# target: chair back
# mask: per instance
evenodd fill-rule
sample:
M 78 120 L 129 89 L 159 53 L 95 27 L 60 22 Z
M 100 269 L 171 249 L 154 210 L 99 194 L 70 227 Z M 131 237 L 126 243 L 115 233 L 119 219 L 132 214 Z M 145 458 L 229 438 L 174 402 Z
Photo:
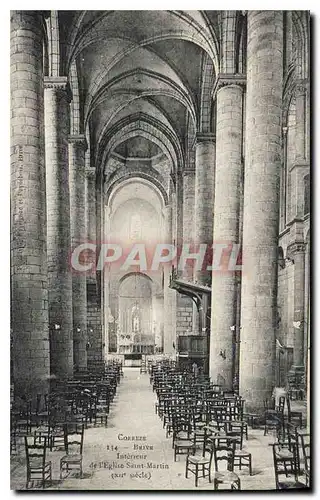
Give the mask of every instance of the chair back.
M 290 423 L 287 423 L 286 427 L 287 433 L 287 438 L 289 446 L 289 450 L 290 449 L 295 445 L 297 446 L 299 445 L 298 438 L 297 427 Z
M 286 398 L 285 396 L 280 396 L 279 399 L 278 406 L 277 410 L 282 414 L 284 413 L 284 410 Z
M 228 471 L 234 471 L 234 466 L 235 450 L 236 442 L 233 438 L 226 436 L 215 436 L 209 439 L 212 441 L 213 447 L 213 451 L 215 467 L 215 471 L 219 471 L 219 462 L 226 462 Z
M 234 438 L 236 444 L 236 448 L 238 444 L 240 450 L 242 449 L 243 445 L 243 443 L 244 427 L 242 422 L 239 422 L 239 424 L 237 424 L 233 422 L 227 422 L 225 425 L 225 430 L 227 435 Z
M 211 466 L 214 452 L 213 438 L 208 438 L 205 433 L 202 450 L 202 456 L 207 458 L 209 461 L 209 467 L 211 470 Z M 196 436 L 194 436 L 194 443 L 196 447 Z
M 310 473 L 310 434 L 300 434 L 300 436 L 301 444 L 305 470 Z
M 66 454 L 78 454 L 82 455 L 83 450 L 84 432 L 84 424 L 77 422 L 66 422 L 64 425 L 64 441 Z
M 36 444 L 33 437 L 28 436 L 24 436 L 27 467 L 29 469 L 35 466 L 38 468 L 44 468 L 46 459 L 47 441 L 47 437 L 44 437 L 39 444 Z
M 281 489 L 281 476 L 285 476 L 284 480 L 287 481 L 287 478 L 294 477 L 296 482 L 298 478 L 298 470 L 296 460 L 289 461 L 286 455 L 281 455 L 281 446 L 277 442 L 272 445 L 273 449 L 273 458 L 275 478 L 276 485 L 276 489 Z M 296 447 L 294 444 L 293 449 L 294 456 L 297 452 Z

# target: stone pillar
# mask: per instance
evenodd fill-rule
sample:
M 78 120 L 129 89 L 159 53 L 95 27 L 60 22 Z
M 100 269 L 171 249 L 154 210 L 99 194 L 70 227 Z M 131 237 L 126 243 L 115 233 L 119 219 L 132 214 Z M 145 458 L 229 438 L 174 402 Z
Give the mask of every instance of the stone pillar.
M 96 199 L 95 172 L 95 168 L 86 168 L 85 173 L 85 204 L 86 202 L 85 213 L 86 237 L 88 242 L 93 244 L 97 244 L 96 227 Z M 93 263 L 92 270 L 87 272 L 87 283 L 96 283 L 96 276 L 95 272 L 96 262 L 96 256 L 93 252 L 88 257 L 88 261 Z
M 187 245 L 189 245 L 189 253 L 194 253 L 194 229 L 195 221 L 194 217 L 195 203 L 195 170 L 190 168 L 183 171 L 183 202 L 182 211 L 183 229 L 182 252 L 185 247 L 187 254 L 188 252 Z M 191 298 L 178 293 L 177 298 L 177 333 L 179 334 L 187 332 L 191 333 L 194 325 L 193 319 L 194 317 L 193 306 L 194 303 Z M 194 260 L 187 260 L 181 269 L 182 260 L 180 257 L 178 267 L 183 278 L 189 281 L 193 280 L 193 272 L 196 261 Z
M 69 174 L 70 196 L 70 214 L 71 244 L 72 250 L 80 244 L 85 242 L 86 238 L 85 215 L 85 152 L 87 147 L 86 138 L 82 135 L 77 136 L 69 136 Z M 76 370 L 83 371 L 87 370 L 87 305 L 86 282 L 86 274 L 83 272 L 73 272 L 72 277 L 73 327 L 74 363 Z
M 305 246 L 303 242 L 299 243 L 292 243 L 287 249 L 287 254 L 294 262 L 294 282 L 293 286 L 294 290 L 294 294 L 293 301 L 294 305 L 293 320 L 295 324 L 299 324 L 299 326 L 294 328 L 293 357 L 293 367 L 297 367 L 301 368 L 304 364 L 304 335 L 305 325 L 304 310 L 305 288 Z
M 229 255 L 232 250 L 237 252 L 237 247 L 240 243 L 240 215 L 242 171 L 242 139 L 243 117 L 243 79 L 227 75 L 219 75 L 216 87 L 216 98 L 217 120 L 215 187 L 213 233 L 215 245 L 220 244 L 225 246 L 224 253 Z M 212 278 L 211 323 L 210 364 L 210 375 L 213 381 L 230 390 L 232 390 L 235 364 L 234 347 L 234 331 L 230 328 L 236 326 L 238 281 L 235 269 L 228 270 L 228 265 L 221 262 L 213 265 Z M 217 253 L 217 246 L 213 253 Z
M 295 151 L 294 162 L 290 166 L 291 188 L 291 211 L 290 234 L 292 241 L 288 247 L 287 252 L 294 262 L 294 281 L 293 286 L 294 290 L 293 305 L 294 309 L 293 314 L 293 321 L 301 323 L 299 328 L 294 328 L 294 339 L 293 368 L 303 373 L 304 359 L 304 335 L 305 327 L 304 315 L 305 283 L 305 266 L 304 237 L 303 233 L 304 229 L 304 177 L 310 172 L 306 139 L 307 135 L 307 115 L 306 111 L 307 97 L 307 89 L 306 82 L 302 80 L 298 82 L 295 90 L 296 102 L 296 112 L 294 141 Z
M 296 96 L 296 106 L 295 145 L 296 155 L 295 153 L 296 160 L 305 160 L 306 156 L 306 86 L 304 82 L 299 81 L 296 87 L 295 98 Z
M 282 157 L 281 139 L 282 121 L 283 57 L 283 11 L 248 11 L 247 82 L 245 172 L 243 230 L 243 261 L 241 307 L 240 382 L 240 393 L 246 401 L 246 411 L 261 411 L 264 400 L 271 396 L 275 381 L 275 334 L 277 322 L 277 285 L 280 176 Z
M 12 349 L 14 388 L 14 396 L 47 392 L 50 371 L 48 319 L 46 234 L 45 168 L 44 161 L 43 66 L 42 45 L 43 41 L 42 20 L 40 11 L 11 11 L 11 233 L 11 326 L 13 342 Z
M 215 138 L 213 134 L 209 133 L 197 133 L 196 156 L 195 193 L 195 241 L 196 245 L 207 244 L 207 250 L 206 255 L 210 255 L 209 247 L 212 247 L 213 237 L 213 226 L 212 222 L 213 214 L 214 187 L 215 165 Z M 194 277 L 201 284 L 209 284 L 210 276 L 211 273 L 205 269 L 209 264 L 206 258 L 202 270 L 195 270 Z
M 304 81 L 300 81 L 297 85 L 295 90 L 296 100 L 296 111 L 294 135 L 294 160 L 290 167 L 289 171 L 291 188 L 290 190 L 291 194 L 290 207 L 291 205 L 291 220 L 297 219 L 303 219 L 304 213 L 304 176 L 310 173 L 309 160 L 309 156 L 307 150 L 307 127 L 306 98 L 307 88 Z
M 92 270 L 88 271 L 86 275 L 87 293 L 87 323 L 88 339 L 90 346 L 87 353 L 87 358 L 88 368 L 90 368 L 90 363 L 92 360 L 96 363 L 104 359 L 103 350 L 103 343 L 101 328 L 101 323 L 100 310 L 97 291 L 96 269 L 96 259 L 99 255 L 99 248 L 96 253 L 90 252 L 88 256 L 88 263 L 93 263 Z M 85 172 L 86 176 L 85 190 L 86 206 L 85 212 L 86 224 L 86 236 L 88 243 L 97 244 L 96 227 L 96 183 L 95 185 L 96 172 L 94 168 L 87 167 Z M 105 345 L 105 350 L 107 350 L 107 345 Z
M 176 293 L 169 286 L 171 270 L 171 266 L 169 262 L 168 264 L 164 264 L 164 329 L 163 350 L 164 354 L 168 355 L 172 355 L 174 353 L 173 344 L 175 342 L 175 338 L 173 337 L 172 318 L 172 309 L 173 295 Z M 172 245 L 172 207 L 170 202 L 165 208 L 164 212 L 165 226 L 165 242 Z
M 172 189 L 171 199 L 172 211 L 171 209 L 172 217 L 172 244 L 177 245 L 177 196 L 174 185 Z M 177 347 L 176 337 L 177 317 L 177 292 L 174 290 L 172 290 L 171 316 L 172 337 L 175 347 Z M 176 354 L 176 349 L 173 348 L 173 345 L 171 345 L 174 355 Z
M 73 372 L 72 295 L 72 272 L 70 268 L 70 223 L 69 198 L 68 147 L 67 137 L 69 126 L 69 112 L 70 94 L 66 77 L 45 77 L 45 144 L 47 200 L 47 234 L 48 256 L 49 308 L 50 342 L 50 355 L 51 373 L 60 378 L 72 376 Z
M 195 200 L 195 170 L 190 169 L 183 172 L 183 244 L 188 243 L 192 244 L 194 241 L 194 222 Z

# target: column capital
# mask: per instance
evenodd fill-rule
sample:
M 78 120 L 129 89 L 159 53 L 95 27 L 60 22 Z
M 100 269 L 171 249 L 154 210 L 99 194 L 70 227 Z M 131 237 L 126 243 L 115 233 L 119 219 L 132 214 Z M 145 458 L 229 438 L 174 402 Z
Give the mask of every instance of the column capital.
M 295 169 L 299 168 L 306 169 L 304 170 L 310 169 L 310 165 L 309 162 L 302 159 L 300 162 L 298 158 L 294 163 L 291 164 L 289 168 L 289 172 L 290 172 Z
M 295 91 L 296 95 L 304 95 L 309 89 L 309 81 L 306 79 L 300 79 L 296 81 Z
M 75 144 L 80 147 L 84 147 L 82 148 L 86 151 L 88 147 L 87 141 L 84 135 L 80 134 L 78 135 L 70 135 L 68 136 L 68 140 L 69 144 Z
M 87 178 L 94 179 L 96 174 L 96 172 L 95 168 L 86 168 L 85 170 L 85 174 Z
M 65 92 L 68 100 L 70 103 L 72 100 L 72 93 L 70 85 L 68 81 L 68 77 L 60 76 L 53 76 L 55 77 L 48 76 L 44 76 L 44 89 L 53 89 L 59 91 Z
M 246 87 L 246 76 L 243 74 L 237 74 L 219 73 L 217 76 L 213 90 L 212 94 L 213 98 L 215 98 L 218 91 L 219 90 L 223 87 L 228 86 L 238 86 L 242 88 Z
M 185 168 L 183 171 L 183 176 L 194 175 L 195 175 L 196 171 L 195 172 L 195 168 Z
M 196 142 L 199 143 L 210 142 L 214 142 L 216 141 L 216 137 L 215 134 L 207 132 L 197 132 L 196 137 Z
M 298 253 L 304 253 L 305 251 L 305 243 L 300 241 L 301 242 L 293 242 L 288 245 L 287 250 L 287 256 L 293 256 Z

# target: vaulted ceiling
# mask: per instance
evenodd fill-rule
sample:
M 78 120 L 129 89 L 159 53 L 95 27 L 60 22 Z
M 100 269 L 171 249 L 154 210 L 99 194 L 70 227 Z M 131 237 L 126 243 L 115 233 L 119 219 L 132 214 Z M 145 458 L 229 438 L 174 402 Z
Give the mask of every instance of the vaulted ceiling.
M 211 11 L 209 17 L 206 12 L 196 11 L 59 11 L 60 44 L 62 73 L 69 74 L 71 69 L 76 70 L 79 99 L 79 115 L 83 132 L 90 133 L 90 144 L 96 163 L 106 162 L 106 148 L 112 138 L 112 146 L 119 154 L 132 149 L 132 136 L 137 135 L 155 143 L 152 155 L 160 148 L 176 166 L 183 163 L 186 142 L 191 143 L 200 127 L 200 107 L 204 92 L 209 92 L 208 75 L 204 86 L 203 78 L 205 65 L 209 65 L 210 79 L 214 81 L 218 63 L 218 30 L 217 11 Z M 125 144 L 127 140 L 130 144 L 129 150 Z

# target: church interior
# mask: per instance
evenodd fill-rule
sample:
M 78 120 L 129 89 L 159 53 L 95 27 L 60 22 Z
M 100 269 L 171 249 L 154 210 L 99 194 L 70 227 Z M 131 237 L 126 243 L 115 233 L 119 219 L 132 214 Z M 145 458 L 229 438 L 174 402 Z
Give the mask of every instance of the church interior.
M 261 11 L 75 10 L 55 11 L 11 10 L 11 154 L 10 217 L 11 231 L 10 428 L 11 488 L 61 490 L 267 490 L 311 488 L 310 423 L 310 19 L 309 11 Z

